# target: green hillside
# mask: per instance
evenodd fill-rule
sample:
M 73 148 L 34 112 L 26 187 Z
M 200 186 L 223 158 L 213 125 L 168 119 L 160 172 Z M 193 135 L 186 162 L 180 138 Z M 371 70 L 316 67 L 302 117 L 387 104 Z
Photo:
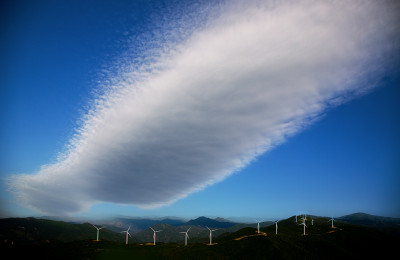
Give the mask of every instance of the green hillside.
M 39 242 L 49 240 L 57 240 L 63 242 L 68 242 L 87 239 L 96 239 L 97 231 L 90 223 L 78 224 L 73 224 L 61 221 L 56 221 L 43 219 L 29 218 L 9 218 L 7 219 L 0 219 L 0 241 L 8 240 L 11 241 L 35 241 Z M 117 242 L 124 241 L 124 235 L 109 230 L 105 228 L 100 230 L 99 240 L 103 239 Z

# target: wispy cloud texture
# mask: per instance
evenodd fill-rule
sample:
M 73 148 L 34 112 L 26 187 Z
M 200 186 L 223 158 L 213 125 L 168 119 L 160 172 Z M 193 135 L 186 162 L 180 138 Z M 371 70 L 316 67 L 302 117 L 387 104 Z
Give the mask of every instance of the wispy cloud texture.
M 353 96 L 371 90 L 386 68 L 386 60 L 399 49 L 393 37 L 399 32 L 394 16 L 399 5 L 388 2 L 378 4 L 373 1 L 293 1 L 267 3 L 246 1 L 223 6 L 224 11 L 179 43 L 167 44 L 160 49 L 153 61 L 126 73 L 109 82 L 118 82 L 118 87 L 110 86 L 111 90 L 96 99 L 65 154 L 56 163 L 44 166 L 36 174 L 14 175 L 11 179 L 11 184 L 21 202 L 41 212 L 56 214 L 62 214 L 86 210 L 96 202 L 110 202 L 135 205 L 146 208 L 166 205 L 223 179 L 246 166 L 258 156 L 285 141 L 287 137 L 296 133 L 315 120 L 331 106 L 341 104 Z M 129 68 L 129 60 L 124 59 L 123 69 Z

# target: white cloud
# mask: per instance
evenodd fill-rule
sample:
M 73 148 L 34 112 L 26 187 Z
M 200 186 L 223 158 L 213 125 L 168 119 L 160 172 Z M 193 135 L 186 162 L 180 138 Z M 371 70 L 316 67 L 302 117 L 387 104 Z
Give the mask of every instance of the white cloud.
M 85 210 L 96 202 L 111 202 L 136 205 L 147 208 L 166 205 L 218 181 L 243 168 L 258 156 L 284 141 L 317 118 L 330 106 L 342 104 L 349 95 L 371 89 L 385 68 L 384 60 L 398 49 L 396 43 L 388 45 L 398 29 L 388 9 L 395 13 L 398 8 L 371 1 L 295 1 L 288 3 L 265 4 L 260 2 L 251 3 L 231 5 L 217 18 L 209 22 L 181 44 L 167 48 L 166 54 L 145 68 L 135 70 L 109 82 L 119 82 L 120 87 L 108 92 L 96 100 L 93 108 L 86 116 L 78 135 L 72 140 L 68 151 L 57 163 L 43 167 L 38 173 L 26 175 L 14 175 L 10 182 L 21 202 L 41 212 L 61 214 Z

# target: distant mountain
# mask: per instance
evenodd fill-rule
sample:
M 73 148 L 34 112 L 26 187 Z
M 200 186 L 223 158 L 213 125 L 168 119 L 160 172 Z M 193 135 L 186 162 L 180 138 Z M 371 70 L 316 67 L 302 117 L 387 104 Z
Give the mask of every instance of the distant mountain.
M 148 229 L 148 228 L 158 224 L 168 224 L 172 226 L 179 226 L 185 224 L 185 221 L 178 219 L 172 219 L 168 218 L 160 219 L 155 219 L 135 218 L 116 218 L 111 221 L 104 224 L 107 228 L 116 232 L 121 232 L 119 231 L 125 230 L 130 226 L 133 233 L 135 233 Z
M 219 217 L 213 219 L 220 222 L 233 222 L 235 221 L 231 221 L 231 220 Z
M 236 223 L 229 221 L 219 221 L 219 218 L 215 219 L 213 219 L 202 216 L 196 219 L 188 221 L 189 222 L 184 223 L 185 226 L 197 226 L 213 228 L 227 228 L 232 227 L 237 224 L 238 223 Z
M 348 215 L 338 218 L 338 220 L 348 223 L 356 225 L 359 225 L 373 227 L 379 227 L 383 228 L 388 227 L 396 227 L 400 228 L 400 218 L 396 218 L 377 216 L 372 215 L 364 213 L 356 213 Z

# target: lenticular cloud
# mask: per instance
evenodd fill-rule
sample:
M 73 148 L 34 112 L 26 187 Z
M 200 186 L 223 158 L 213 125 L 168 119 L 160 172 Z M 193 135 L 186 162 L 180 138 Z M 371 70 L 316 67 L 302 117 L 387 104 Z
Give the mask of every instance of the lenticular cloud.
M 246 166 L 259 155 L 278 145 L 316 119 L 329 107 L 340 104 L 357 95 L 372 89 L 387 67 L 386 60 L 397 48 L 393 39 L 398 31 L 394 15 L 398 7 L 370 1 L 307 1 L 267 4 L 260 2 L 249 4 L 238 3 L 223 7 L 221 13 L 179 43 L 165 45 L 151 63 L 144 64 L 110 81 L 119 84 L 95 100 L 92 108 L 86 115 L 77 135 L 71 140 L 67 153 L 55 164 L 44 166 L 36 174 L 12 176 L 11 184 L 22 203 L 42 212 L 57 214 L 81 211 L 98 202 L 110 202 L 135 205 L 146 208 L 166 205 L 225 178 Z M 123 64 L 125 71 L 130 64 Z M 151 190 L 157 186 L 157 193 Z

